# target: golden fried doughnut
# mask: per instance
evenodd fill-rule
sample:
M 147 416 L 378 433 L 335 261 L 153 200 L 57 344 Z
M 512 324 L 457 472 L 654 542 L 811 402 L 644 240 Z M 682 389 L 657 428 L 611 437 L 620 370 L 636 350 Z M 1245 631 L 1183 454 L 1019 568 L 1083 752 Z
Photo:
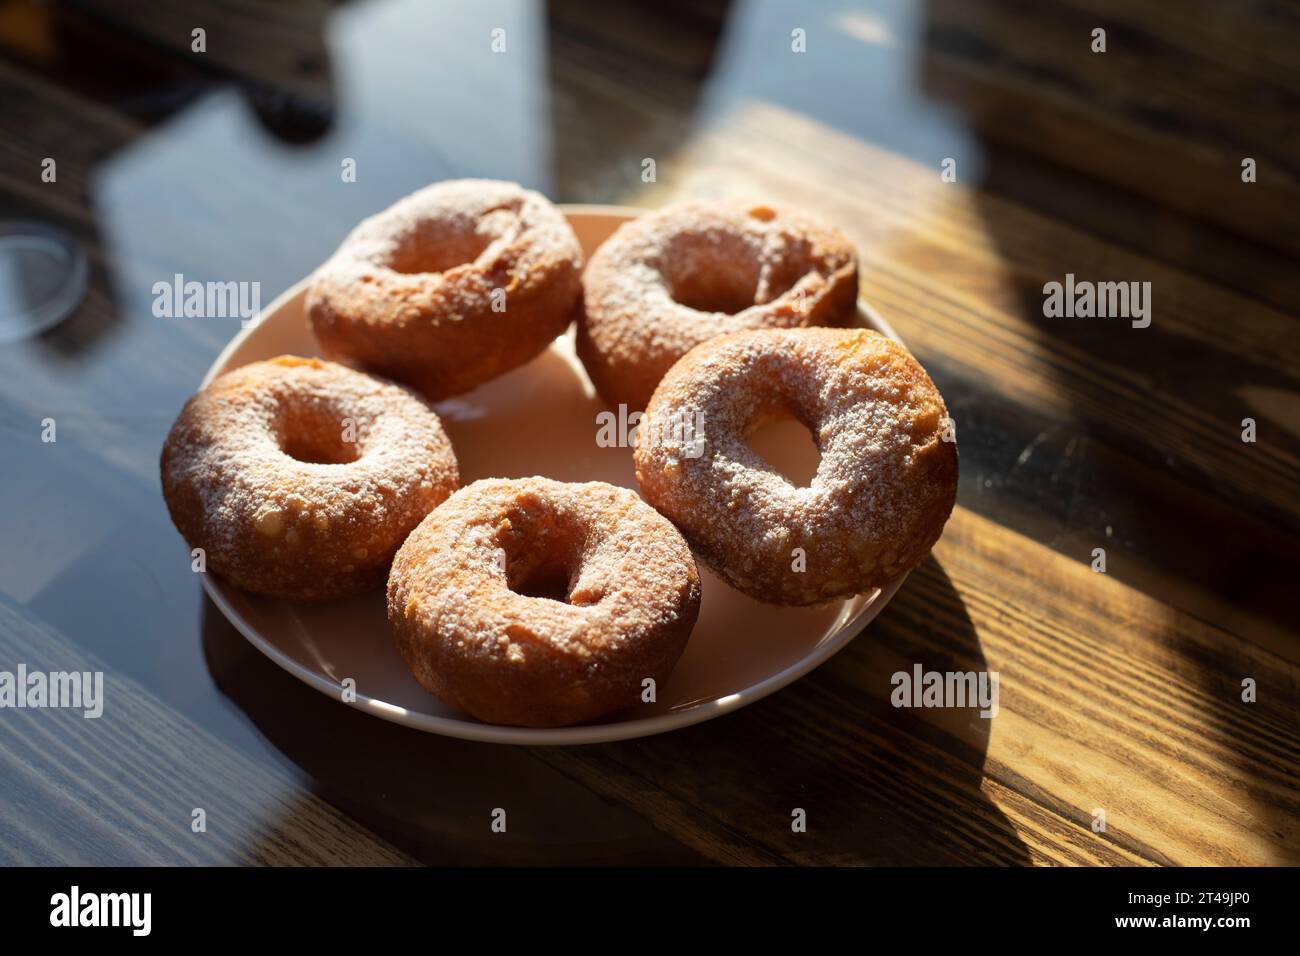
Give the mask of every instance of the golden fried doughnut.
M 740 591 L 772 603 L 805 605 L 870 591 L 916 566 L 936 542 L 956 500 L 958 457 L 943 399 L 924 370 L 904 347 L 877 333 L 865 330 L 813 328 L 747 331 L 715 338 L 691 350 L 661 381 L 637 430 L 636 474 L 644 498 L 678 526 L 703 560 Z M 747 439 L 762 422 L 779 413 L 791 415 L 808 428 L 821 453 L 818 467 L 809 487 L 795 487 L 748 446 Z M 700 434 L 664 423 L 698 422 Z
M 857 268 L 853 248 L 840 231 L 809 215 L 782 207 L 728 202 L 682 204 L 651 213 L 626 223 L 594 253 L 583 277 L 584 301 L 579 311 L 577 349 L 590 378 L 606 402 L 643 410 L 660 378 L 692 347 L 717 335 L 749 329 L 777 327 L 838 326 L 849 324 L 856 312 Z
M 479 480 L 451 496 L 415 529 L 395 557 L 388 583 L 388 613 L 401 655 L 420 684 L 442 700 L 486 722 L 536 727 L 560 726 L 591 720 L 639 702 L 646 678 L 662 683 L 682 653 L 698 615 L 701 585 L 689 546 L 670 523 L 629 490 L 598 482 L 568 483 L 536 478 Z
M 402 199 L 387 210 L 361 222 L 314 276 L 308 290 L 305 309 L 324 354 L 411 385 L 433 401 L 466 391 L 533 358 L 567 327 L 580 292 L 581 248 L 564 215 L 543 196 L 513 183 L 484 180 L 456 180 L 437 183 Z
M 425 402 L 400 387 L 330 362 L 284 356 L 244 366 L 219 377 L 187 402 L 166 439 L 161 455 L 162 490 L 174 523 L 191 547 L 205 549 L 207 567 L 241 588 L 264 595 L 301 600 L 326 600 L 381 584 L 393 553 L 419 521 L 454 490 L 458 482 L 457 462 L 436 414 Z

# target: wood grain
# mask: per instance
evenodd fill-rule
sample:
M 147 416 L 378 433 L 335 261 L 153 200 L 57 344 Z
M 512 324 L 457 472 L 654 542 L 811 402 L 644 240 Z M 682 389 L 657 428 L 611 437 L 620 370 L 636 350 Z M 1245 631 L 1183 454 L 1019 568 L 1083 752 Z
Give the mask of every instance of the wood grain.
M 962 108 L 984 134 L 1028 152 L 1063 161 L 1091 175 L 1253 239 L 1296 253 L 1300 248 L 1293 212 L 1300 207 L 1300 170 L 1295 161 L 1296 57 L 1276 37 L 1300 25 L 1294 6 L 1284 2 L 1262 3 L 1253 17 L 1232 17 L 1214 3 L 1197 3 L 1176 18 L 1154 11 L 1150 5 L 1111 2 L 1044 6 L 1003 1 L 984 4 L 934 0 L 927 7 L 930 47 L 925 63 L 927 89 Z M 1241 181 L 1241 160 L 1250 155 L 1268 172 L 1247 189 Z M 1091 31 L 1098 27 L 1108 29 L 1106 53 L 1091 52 Z M 1013 51 L 1004 46 L 1008 35 L 1018 38 Z
M 1300 734 L 1289 716 L 1300 686 L 1300 667 L 1261 649 L 1235 645 L 1230 636 L 1145 597 L 1114 580 L 959 508 L 939 545 L 868 631 L 818 671 L 782 694 L 712 725 L 627 745 L 534 752 L 602 794 L 627 803 L 716 862 L 834 864 L 906 859 L 914 863 L 1228 865 L 1300 863 Z M 968 710 L 895 710 L 889 705 L 890 676 L 918 663 L 928 670 L 988 669 L 1001 675 L 1001 712 L 989 721 Z M 1243 704 L 1239 677 L 1258 681 L 1260 703 Z M 808 811 L 808 833 L 790 832 L 790 811 L 797 806 Z M 1106 810 L 1106 832 L 1092 832 L 1093 813 Z
M 6 864 L 66 865 L 77 864 L 136 866 L 154 864 L 390 865 L 409 863 L 409 858 L 299 787 L 271 766 L 237 752 L 178 714 L 136 682 L 110 669 L 105 674 L 103 715 L 88 720 L 78 711 L 55 709 L 6 709 L 0 716 L 0 771 L 5 781 L 5 798 L 0 801 L 0 856 Z M 31 671 L 105 671 L 104 664 L 9 604 L 0 602 L 0 668 L 13 673 L 20 662 Z M 197 807 L 206 811 L 206 833 L 191 832 L 191 813 Z
M 1300 864 L 1300 646 L 1293 584 L 1300 573 L 1300 366 L 1295 99 L 1299 21 L 1293 4 L 1260 0 L 1244 12 L 1206 1 L 1182 12 L 1112 0 L 917 4 L 901 30 L 882 7 L 883 41 L 868 43 L 840 31 L 830 8 L 704 3 L 597 5 L 551 0 L 542 21 L 512 20 L 511 48 L 537 56 L 541 135 L 519 136 L 510 97 L 536 92 L 472 42 L 495 24 L 468 6 L 447 34 L 391 46 L 365 77 L 421 91 L 413 100 L 355 80 L 367 11 L 358 4 L 335 22 L 316 0 L 262 14 L 240 1 L 169 10 L 89 1 L 0 22 L 0 203 L 6 216 L 56 221 L 86 245 L 93 285 L 78 313 L 49 335 L 0 350 L 0 419 L 8 494 L 0 508 L 0 667 L 104 667 L 110 709 L 98 722 L 55 711 L 0 713 L 0 854 L 17 863 L 565 863 L 1191 865 Z M 861 251 L 863 292 L 931 371 L 959 425 L 961 503 L 939 545 L 868 631 L 806 679 L 734 715 L 656 738 L 583 748 L 494 748 L 432 738 L 368 718 L 303 688 L 248 646 L 202 599 L 158 499 L 156 457 L 167 424 L 234 327 L 151 320 L 148 284 L 173 273 L 262 280 L 264 301 L 312 269 L 356 220 L 430 178 L 485 172 L 543 185 L 558 201 L 658 206 L 683 198 L 759 194 L 816 211 L 843 227 Z M 1044 317 L 1042 285 L 1065 276 L 1152 283 L 1152 327 Z M 999 672 L 1001 713 L 892 708 L 890 675 L 914 666 Z M 781 61 L 794 10 L 812 27 L 808 61 Z M 511 806 L 511 834 L 497 838 L 483 821 L 501 803 Z M 305 146 L 278 109 L 313 111 Z M 342 155 L 362 157 L 359 182 L 339 183 Z M 895 127 L 941 112 L 928 138 Z M 1109 29 L 1105 56 L 1086 50 L 1093 24 Z M 189 29 L 208 29 L 209 55 L 189 52 Z M 1240 183 L 1240 156 L 1259 159 L 1259 182 Z M 898 95 L 887 79 L 907 82 L 906 110 L 880 114 Z M 59 420 L 58 446 L 38 441 L 44 416 Z M 209 810 L 208 834 L 189 833 L 192 807 Z M 39 181 L 43 157 L 58 157 L 58 183 Z M 939 161 L 958 159 L 958 182 L 940 180 Z M 1245 416 L 1258 419 L 1259 441 L 1240 441 Z M 1088 566 L 1097 546 L 1107 549 L 1107 574 Z M 641 180 L 643 158 L 657 159 L 657 183 Z M 1243 679 L 1258 682 L 1258 703 L 1241 701 Z M 794 809 L 807 812 L 807 833 L 790 829 Z
M 1207 357 L 1237 359 L 1228 387 L 1245 378 L 1296 388 L 1300 357 L 1292 317 L 1039 216 L 1031 210 L 971 194 L 941 182 L 935 170 L 829 131 L 786 111 L 756 107 L 715 132 L 695 138 L 689 153 L 675 160 L 691 170 L 655 200 L 665 201 L 722 184 L 726 192 L 765 191 L 790 196 L 844 222 L 864 257 L 863 293 L 898 329 L 916 352 L 1025 406 L 1080 416 L 1114 434 L 1120 446 L 1161 462 L 1171 456 L 1216 481 L 1242 504 L 1300 527 L 1300 502 L 1290 481 L 1300 467 L 1300 442 L 1284 431 L 1269 443 L 1242 448 L 1240 419 L 1250 408 L 1233 391 L 1198 387 Z M 1066 273 L 1153 283 L 1152 328 L 1132 330 L 1121 320 L 1046 319 L 1041 313 L 1044 282 L 1063 281 Z M 831 197 L 800 172 L 810 153 L 828 156 L 841 188 Z M 1162 351 L 1161 363 L 1142 359 Z M 854 169 L 871 169 L 870 176 L 854 175 Z

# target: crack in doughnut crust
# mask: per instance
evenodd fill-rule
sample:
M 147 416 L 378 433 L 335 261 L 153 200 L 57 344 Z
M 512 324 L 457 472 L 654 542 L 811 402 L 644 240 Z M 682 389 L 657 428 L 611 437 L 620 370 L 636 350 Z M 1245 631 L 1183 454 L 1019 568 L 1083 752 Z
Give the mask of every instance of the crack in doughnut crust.
M 258 594 L 298 600 L 319 600 L 343 596 L 380 585 L 396 548 L 425 515 L 454 491 L 458 483 L 457 462 L 437 415 L 424 401 L 402 388 L 333 363 L 287 355 L 232 370 L 189 399 L 166 439 L 160 460 L 163 491 L 173 522 L 191 547 L 205 549 L 207 566 L 237 586 Z
M 691 550 L 673 525 L 630 490 L 599 482 L 568 483 L 538 478 L 480 480 L 455 493 L 424 520 L 398 551 L 388 581 L 388 613 L 401 655 L 420 684 L 442 700 L 486 722 L 534 727 L 562 726 L 591 720 L 638 703 L 646 677 L 662 685 L 683 651 L 698 615 L 701 585 Z
M 853 247 L 840 231 L 811 216 L 784 207 L 729 201 L 681 204 L 641 216 L 625 224 L 595 252 L 583 276 L 583 302 L 579 309 L 577 350 L 590 377 L 605 401 L 643 410 L 661 377 L 690 349 L 714 336 L 748 329 L 847 325 L 856 311 L 857 267 Z
M 408 384 L 433 400 L 464 392 L 532 359 L 569 325 L 581 288 L 582 251 L 564 215 L 541 194 L 513 183 L 484 180 L 454 180 L 435 184 L 409 195 L 381 213 L 362 221 L 314 276 L 306 297 L 306 309 L 314 332 L 325 354 Z
M 943 400 L 927 374 L 904 347 L 871 330 L 812 329 L 746 331 L 713 339 L 691 350 L 660 383 L 637 430 L 636 474 L 644 498 L 677 525 L 702 559 L 736 588 L 756 598 L 777 604 L 806 605 L 862 593 L 881 586 L 922 561 L 939 537 L 955 502 L 958 465 L 956 442 L 942 438 L 950 423 Z M 748 446 L 748 438 L 763 421 L 785 412 L 809 429 L 822 457 L 809 487 L 795 487 Z M 678 430 L 654 426 L 684 419 L 701 423 L 702 438 Z M 796 572 L 794 548 L 804 549 L 807 568 Z

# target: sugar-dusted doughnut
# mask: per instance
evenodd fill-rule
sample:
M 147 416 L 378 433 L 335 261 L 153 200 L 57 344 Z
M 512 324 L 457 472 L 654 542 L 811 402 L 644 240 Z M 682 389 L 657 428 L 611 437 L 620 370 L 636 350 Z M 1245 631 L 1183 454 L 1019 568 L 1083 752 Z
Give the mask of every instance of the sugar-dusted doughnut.
M 594 253 L 583 277 L 584 301 L 579 311 L 577 350 L 592 381 L 606 402 L 643 410 L 660 378 L 692 347 L 719 334 L 757 328 L 848 325 L 856 314 L 857 260 L 850 242 L 835 228 L 807 214 L 779 206 L 727 201 L 683 204 L 653 212 L 626 223 Z
M 436 414 L 424 401 L 400 387 L 330 362 L 285 356 L 244 366 L 221 376 L 188 400 L 166 439 L 161 456 L 162 489 L 174 523 L 191 547 L 204 549 L 207 568 L 249 592 L 307 601 L 338 597 L 381 584 L 394 551 L 424 516 L 454 490 L 459 480 L 456 459 Z
M 567 327 L 580 292 L 581 248 L 564 215 L 542 195 L 513 183 L 484 180 L 455 180 L 438 183 L 409 195 L 385 211 L 361 222 L 313 277 L 305 301 L 310 323 L 325 354 L 410 385 L 433 401 L 468 390 L 533 358 Z
M 698 615 L 701 584 L 689 547 L 674 527 L 630 490 L 598 482 L 566 483 L 540 478 L 479 480 L 454 494 L 419 525 L 396 554 L 388 581 L 388 613 L 401 655 L 420 684 L 441 699 L 486 722 L 535 727 L 560 726 L 591 720 L 639 702 L 646 678 L 662 683 L 683 651 Z
M 636 473 L 643 496 L 682 530 L 700 557 L 736 588 L 754 597 L 778 604 L 805 605 L 868 591 L 915 567 L 939 537 L 956 499 L 958 456 L 944 402 L 927 374 L 902 345 L 869 330 L 812 328 L 740 332 L 713 339 L 691 350 L 661 381 L 637 430 Z M 817 471 L 808 487 L 795 487 L 748 446 L 747 439 L 759 424 L 776 414 L 789 414 L 808 428 L 821 453 Z M 659 425 L 680 420 L 698 424 L 693 430 Z

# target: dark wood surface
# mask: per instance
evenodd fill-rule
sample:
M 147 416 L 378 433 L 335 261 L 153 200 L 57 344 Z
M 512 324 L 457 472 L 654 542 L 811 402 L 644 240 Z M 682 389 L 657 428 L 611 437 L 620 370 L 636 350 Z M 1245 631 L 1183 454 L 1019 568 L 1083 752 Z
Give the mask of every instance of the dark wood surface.
M 0 711 L 0 861 L 15 862 L 998 864 L 1247 864 L 1300 862 L 1300 490 L 1300 126 L 1300 7 L 1284 0 L 1179 5 L 1086 0 L 865 6 L 728 4 L 205 3 L 9 3 L 0 19 L 0 218 L 51 221 L 73 232 L 91 258 L 92 285 L 78 312 L 52 332 L 0 350 L 0 666 L 104 668 L 114 708 L 97 722 L 55 712 Z M 868 630 L 805 680 L 737 714 L 648 740 L 578 748 L 503 748 L 436 738 L 364 716 L 304 687 L 249 646 L 203 596 L 158 495 L 157 454 L 171 420 L 238 322 L 154 318 L 151 284 L 172 277 L 261 281 L 264 303 L 310 271 L 358 219 L 427 182 L 456 175 L 518 179 L 559 200 L 654 207 L 686 197 L 759 193 L 816 210 L 845 228 L 862 254 L 862 291 L 931 371 L 957 421 L 962 470 L 959 506 L 940 544 Z M 931 670 L 986 668 L 1002 674 L 1001 714 L 893 709 L 888 675 L 919 662 Z M 1152 282 L 1153 324 L 1044 317 L 1042 285 L 1065 277 Z M 190 52 L 190 29 L 206 28 L 208 53 Z M 508 833 L 490 831 L 494 807 L 509 808 Z M 342 158 L 357 159 L 358 182 L 340 182 Z M 507 53 L 490 52 L 492 28 L 507 29 Z M 1107 53 L 1089 51 L 1095 26 L 1107 28 Z M 790 52 L 791 29 L 807 30 L 807 53 Z M 43 158 L 58 160 L 58 182 L 41 182 Z M 791 832 L 792 808 L 807 810 L 807 833 Z M 208 833 L 190 831 L 192 809 L 206 810 Z M 58 442 L 40 441 L 44 418 L 58 421 Z M 1091 571 L 1093 548 L 1107 549 L 1106 574 Z M 1246 156 L 1257 159 L 1258 182 L 1240 180 Z M 1257 419 L 1258 441 L 1241 441 L 1244 417 Z M 944 158 L 957 159 L 957 183 L 939 177 Z M 1258 682 L 1258 702 L 1240 700 L 1245 677 Z M 642 182 L 642 159 L 656 159 L 657 182 Z

